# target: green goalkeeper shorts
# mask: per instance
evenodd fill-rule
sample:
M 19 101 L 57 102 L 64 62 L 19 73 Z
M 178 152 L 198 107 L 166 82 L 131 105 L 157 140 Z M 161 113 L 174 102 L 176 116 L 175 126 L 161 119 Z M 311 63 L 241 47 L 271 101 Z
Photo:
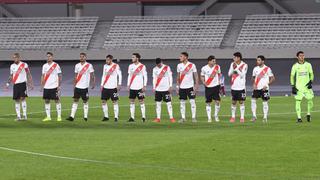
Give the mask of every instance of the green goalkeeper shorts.
M 312 99 L 314 98 L 314 94 L 312 89 L 310 89 L 304 88 L 306 89 L 298 90 L 297 95 L 295 95 L 295 99 L 298 100 L 302 100 L 304 98 L 308 99 L 306 100 Z

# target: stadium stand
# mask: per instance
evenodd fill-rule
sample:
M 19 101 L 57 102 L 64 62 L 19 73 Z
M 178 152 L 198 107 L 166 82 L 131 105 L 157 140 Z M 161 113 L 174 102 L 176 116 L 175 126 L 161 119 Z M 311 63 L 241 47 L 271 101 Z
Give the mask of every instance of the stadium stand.
M 274 15 L 248 15 L 244 23 L 239 36 L 236 43 L 236 48 L 248 48 L 252 47 L 263 48 L 285 48 L 304 47 L 308 47 L 312 48 L 316 47 L 320 47 L 320 14 L 278 14 Z
M 0 18 L 0 49 L 5 50 L 24 50 L 59 49 L 87 49 L 89 43 L 94 30 L 98 20 L 98 17 L 42 17 L 40 18 Z
M 107 49 L 158 49 L 181 48 L 219 48 L 229 23 L 231 19 L 231 15 L 211 15 L 207 16 L 130 16 L 116 16 L 103 46 Z

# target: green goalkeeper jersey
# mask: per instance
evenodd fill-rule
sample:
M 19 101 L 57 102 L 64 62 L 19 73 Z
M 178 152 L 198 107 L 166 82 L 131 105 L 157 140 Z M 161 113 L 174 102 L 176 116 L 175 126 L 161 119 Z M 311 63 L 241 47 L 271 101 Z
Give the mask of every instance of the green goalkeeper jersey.
M 303 64 L 298 63 L 298 62 L 293 65 L 291 70 L 290 81 L 291 85 L 296 87 L 298 90 L 302 90 L 307 88 L 307 85 L 306 85 L 310 80 L 312 81 L 314 80 L 314 76 L 312 66 L 310 63 L 305 61 Z

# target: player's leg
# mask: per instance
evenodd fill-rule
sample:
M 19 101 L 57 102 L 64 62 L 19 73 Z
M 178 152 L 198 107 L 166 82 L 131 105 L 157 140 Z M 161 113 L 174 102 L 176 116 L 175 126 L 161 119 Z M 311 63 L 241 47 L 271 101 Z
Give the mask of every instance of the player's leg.
M 27 108 L 26 97 L 28 97 L 27 94 L 27 87 L 26 83 L 22 83 L 21 92 L 19 93 L 21 93 L 20 97 L 22 110 L 23 112 L 23 120 L 27 120 Z
M 137 91 L 135 90 L 130 90 L 129 94 L 130 108 L 130 117 L 128 121 L 129 122 L 134 122 L 135 116 L 135 99 L 137 96 Z
M 179 123 L 182 123 L 186 121 L 185 110 L 186 112 L 186 105 L 185 101 L 187 100 L 187 96 L 186 89 L 179 89 L 179 94 L 180 104 L 180 108 L 181 120 L 180 118 Z
M 245 90 L 242 90 L 241 93 L 239 100 L 240 108 L 240 123 L 244 123 L 245 119 L 244 121 L 245 109 L 245 103 L 244 103 L 246 99 L 246 95 Z
M 89 101 L 88 103 L 89 99 L 89 96 L 88 89 L 82 89 L 81 92 L 81 97 L 83 101 L 84 116 L 84 120 L 87 121 L 88 119 L 89 105 Z
M 164 98 L 163 96 L 163 101 L 166 102 L 168 114 L 169 114 L 170 122 L 174 123 L 175 121 L 174 117 L 173 116 L 173 112 L 172 105 L 171 101 L 172 101 L 171 95 L 169 91 L 168 90 L 165 94 Z
M 306 96 L 305 96 L 307 100 L 307 121 L 310 122 L 311 120 L 311 112 L 313 108 L 313 102 L 314 94 L 312 90 L 313 89 L 308 89 L 306 93 Z
M 146 93 L 142 92 L 142 90 L 139 90 L 138 94 L 138 98 L 140 105 L 141 112 L 142 116 L 142 122 L 145 122 L 146 118 L 146 113 L 145 104 L 144 100 L 145 96 L 144 94 Z
M 270 95 L 268 90 L 264 91 L 263 91 L 262 97 L 263 103 L 263 122 L 266 123 L 267 121 L 268 116 L 269 108 L 268 102 L 270 98 Z
M 205 87 L 205 91 L 206 105 L 206 110 L 207 114 L 208 122 L 212 122 L 211 114 L 212 108 L 211 109 L 212 97 L 212 88 Z
M 107 121 L 109 120 L 108 107 L 107 103 L 108 99 L 110 99 L 111 98 L 110 93 L 108 89 L 103 88 L 101 92 L 102 109 L 104 116 L 102 120 L 103 121 Z
M 20 101 L 21 97 L 20 92 L 19 84 L 14 84 L 13 89 L 13 99 L 15 102 L 15 109 L 17 117 L 16 119 L 17 121 L 21 120 L 21 112 Z
M 232 98 L 231 107 L 231 115 L 230 122 L 233 123 L 235 122 L 236 111 L 237 105 L 236 107 L 237 103 L 237 99 L 236 95 L 237 95 L 236 91 L 232 90 L 231 91 Z
M 62 121 L 61 115 L 62 109 L 60 98 L 58 96 L 58 99 L 55 99 L 56 106 L 57 116 L 57 121 Z
M 157 123 L 161 121 L 161 105 L 163 93 L 158 91 L 155 91 L 155 95 L 156 109 L 156 120 L 155 118 L 153 122 L 156 122 Z
M 255 122 L 257 118 L 256 111 L 257 107 L 257 103 L 256 103 L 258 98 L 260 98 L 260 94 L 259 92 L 261 91 L 257 90 L 254 90 L 252 94 L 251 103 L 252 118 L 251 121 L 254 122 Z
M 15 101 L 15 109 L 17 117 L 16 121 L 17 119 L 17 121 L 21 120 L 21 112 L 20 105 L 20 101 L 21 100 L 17 99 Z
M 296 100 L 295 107 L 297 115 L 297 121 L 298 123 L 302 122 L 301 115 L 301 103 L 303 96 L 302 92 L 300 91 L 299 90 L 295 96 L 295 102 Z
M 80 95 L 77 88 L 75 88 L 74 91 L 73 102 L 70 115 L 66 120 L 71 121 L 73 121 L 75 117 L 75 116 L 78 106 Z
M 51 121 L 51 111 L 50 96 L 50 89 L 43 89 L 43 97 L 45 105 L 46 118 L 43 119 L 43 121 Z
M 114 89 L 112 93 L 111 99 L 113 103 L 114 113 L 114 121 L 117 122 L 118 122 L 119 114 L 119 107 L 118 103 L 119 97 L 118 90 L 116 89 Z
M 189 91 L 188 94 L 188 96 L 191 108 L 192 120 L 192 122 L 197 122 L 196 117 L 196 104 L 195 100 L 196 96 L 195 91 L 194 92 L 193 88 L 191 88 L 187 91 Z
M 213 92 L 212 99 L 215 100 L 215 110 L 214 115 L 216 123 L 217 122 L 219 122 L 219 118 L 218 116 L 220 109 L 220 102 L 221 100 L 219 92 L 220 88 L 220 86 L 216 86 L 218 87 L 214 87 Z

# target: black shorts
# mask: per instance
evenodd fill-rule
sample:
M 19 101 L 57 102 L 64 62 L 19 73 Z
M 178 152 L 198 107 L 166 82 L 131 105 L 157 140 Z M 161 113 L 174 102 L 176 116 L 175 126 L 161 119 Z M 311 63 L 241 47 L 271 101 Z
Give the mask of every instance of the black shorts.
M 167 102 L 171 102 L 171 95 L 169 91 L 156 91 L 155 94 L 155 101 L 160 102 L 162 101 Z
M 219 101 L 221 100 L 220 95 L 220 85 L 212 87 L 205 87 L 205 91 L 206 103 L 209 103 L 213 101 L 211 100 Z
M 84 101 L 87 101 L 89 98 L 88 88 L 84 89 L 76 88 L 74 90 L 74 94 L 73 98 L 77 99 L 81 99 L 80 98 Z
M 20 99 L 22 97 L 28 97 L 27 94 L 27 87 L 26 82 L 22 82 L 24 83 L 18 83 L 13 85 L 13 99 L 16 100 Z
M 115 101 L 119 100 L 119 96 L 117 88 L 111 89 L 109 89 L 103 88 L 101 94 L 101 100 L 107 100 L 112 99 L 110 100 Z
M 59 93 L 57 89 L 58 88 L 53 88 L 55 89 L 44 89 L 43 92 L 43 99 L 54 100 L 59 100 Z
M 187 89 L 179 89 L 179 99 L 186 100 L 187 100 L 187 98 L 191 99 L 195 99 L 196 95 L 194 90 L 193 88 L 189 88 Z
M 129 99 L 134 99 L 138 98 L 140 100 L 145 98 L 145 94 L 146 93 L 142 92 L 142 89 L 136 90 L 134 90 L 130 89 Z
M 246 91 L 244 90 L 231 90 L 232 100 L 235 101 L 245 101 L 246 99 Z
M 252 98 L 256 98 L 256 99 L 260 98 L 264 101 L 268 101 L 270 98 L 270 94 L 268 90 L 264 90 L 260 89 L 262 90 L 254 90 L 252 94 Z

